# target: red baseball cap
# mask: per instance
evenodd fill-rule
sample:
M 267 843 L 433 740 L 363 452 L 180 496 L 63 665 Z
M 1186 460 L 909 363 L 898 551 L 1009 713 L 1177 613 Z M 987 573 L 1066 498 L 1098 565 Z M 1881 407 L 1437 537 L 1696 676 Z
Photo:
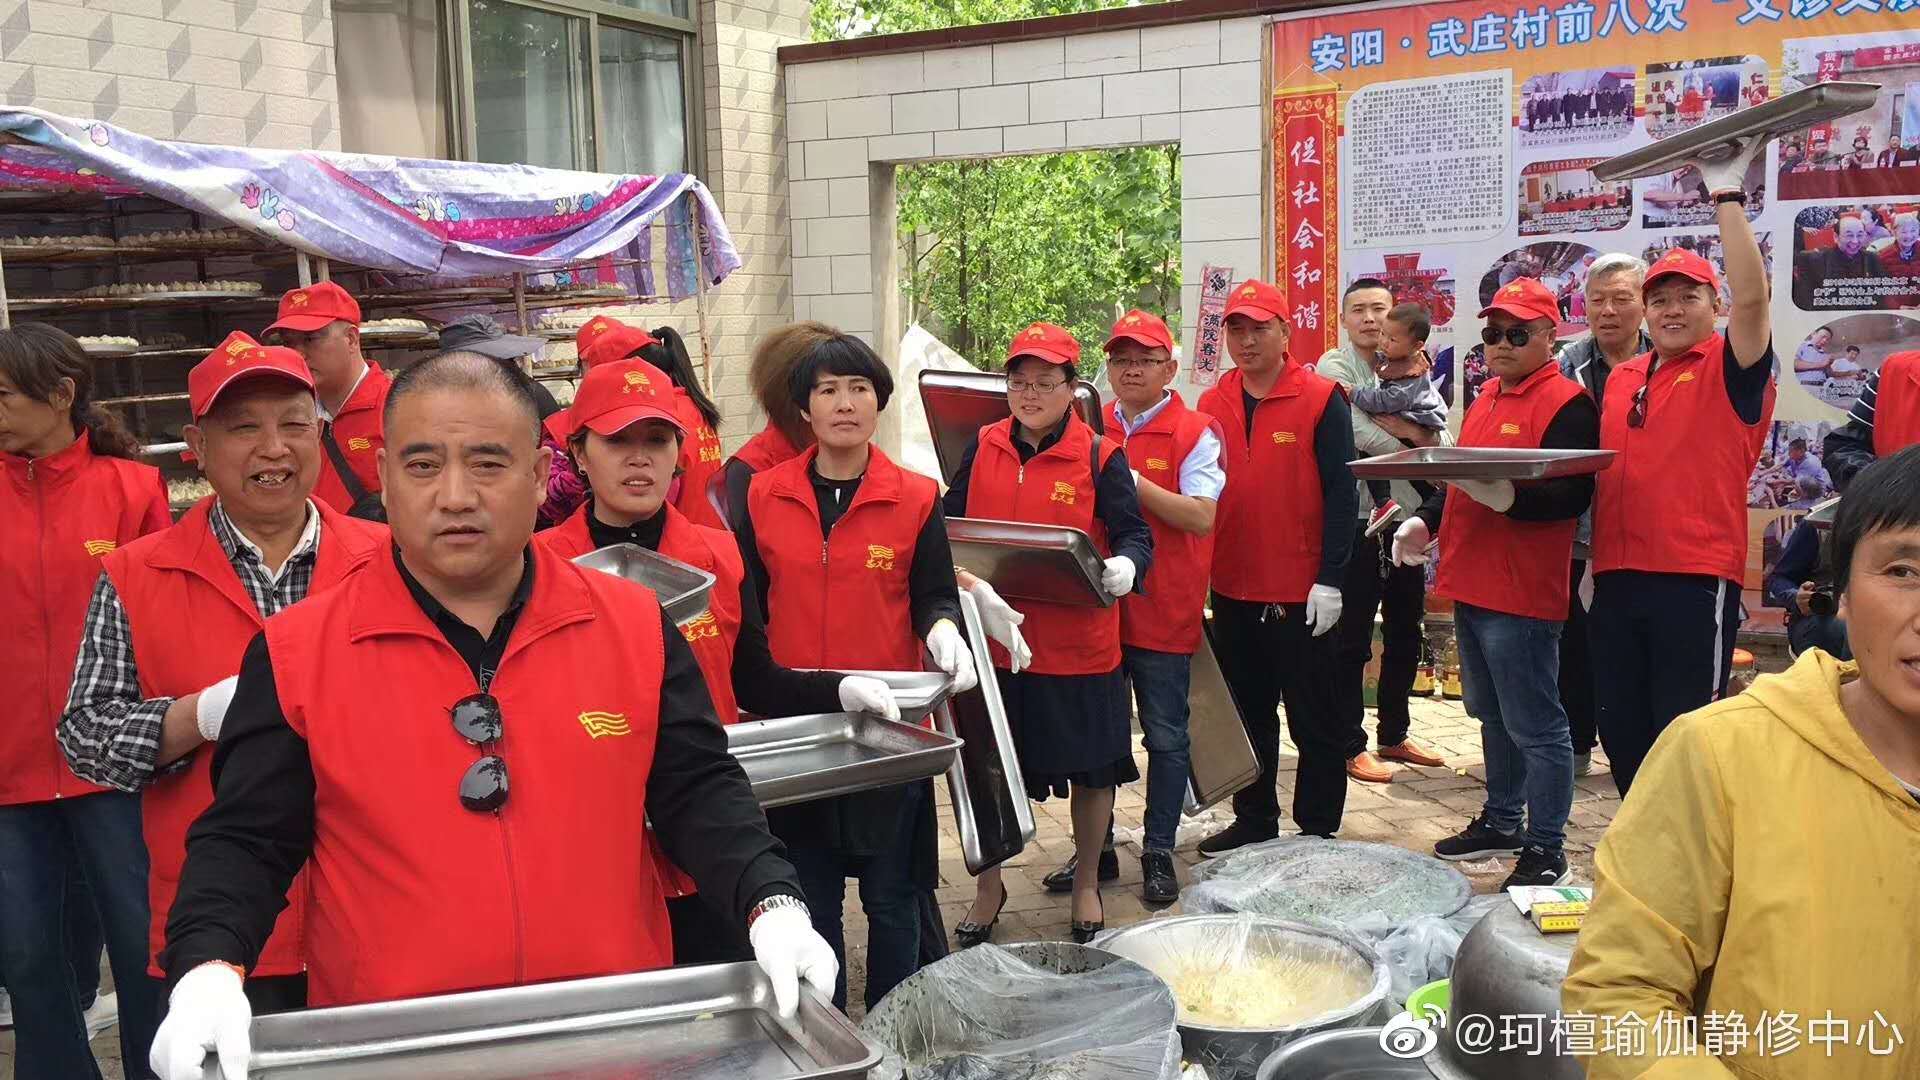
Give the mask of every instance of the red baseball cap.
M 235 382 L 254 377 L 272 376 L 290 381 L 311 392 L 315 387 L 308 364 L 300 354 L 291 348 L 261 345 L 243 332 L 235 331 L 188 372 L 188 384 L 191 414 L 197 421 L 209 412 L 220 394 Z
M 1653 263 L 1648 272 L 1643 287 L 1643 294 L 1652 288 L 1657 280 L 1665 276 L 1680 275 L 1697 283 L 1710 285 L 1718 294 L 1720 283 L 1718 275 L 1711 261 L 1690 250 L 1676 246 Z
M 284 329 L 302 332 L 316 331 L 336 321 L 345 321 L 358 325 L 362 317 L 360 307 L 351 295 L 337 284 L 328 281 L 288 291 L 280 298 L 277 321 L 267 328 L 268 332 Z
M 1284 317 L 1287 312 L 1287 302 L 1285 294 L 1275 285 L 1256 279 L 1249 279 L 1236 286 L 1229 295 L 1223 317 L 1244 315 L 1262 322 Z
M 675 411 L 672 383 L 664 372 L 643 360 L 628 358 L 593 365 L 581 380 L 575 397 L 569 408 L 554 414 L 547 421 L 548 430 L 563 443 L 584 428 L 609 437 L 637 422 L 651 419 L 669 422 L 684 439 L 687 430 Z
M 643 329 L 629 325 L 617 319 L 602 315 L 596 316 L 580 327 L 576 334 L 576 350 L 582 364 L 588 368 L 629 357 L 645 346 L 658 344 L 657 339 Z
M 1557 323 L 1561 320 L 1557 299 L 1551 290 L 1535 278 L 1522 277 L 1498 288 L 1492 299 L 1478 314 L 1483 319 L 1497 310 L 1524 321 L 1548 319 Z
M 1171 357 L 1173 342 L 1169 328 L 1161 318 L 1145 311 L 1136 309 L 1129 311 L 1117 321 L 1104 348 L 1109 353 L 1120 340 L 1132 340 L 1146 347 L 1166 349 Z
M 1081 349 L 1080 344 L 1068 330 L 1050 323 L 1036 322 L 1016 336 L 1009 345 L 1007 361 L 1010 366 L 1019 357 L 1032 356 L 1050 363 L 1072 367 L 1077 364 Z

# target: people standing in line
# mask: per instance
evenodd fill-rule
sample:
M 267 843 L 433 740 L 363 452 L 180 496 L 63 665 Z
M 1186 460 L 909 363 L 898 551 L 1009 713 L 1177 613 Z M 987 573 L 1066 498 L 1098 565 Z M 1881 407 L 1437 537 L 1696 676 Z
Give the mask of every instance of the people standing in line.
M 813 431 L 815 443 L 800 455 L 751 477 L 745 516 L 735 534 L 766 625 L 773 661 L 786 667 L 905 671 L 922 669 L 922 646 L 959 692 L 975 686 L 979 671 L 957 625 L 960 616 L 951 555 L 936 481 L 900 467 L 871 441 L 879 417 L 895 389 L 885 363 L 858 337 L 837 333 L 813 347 L 793 368 L 787 393 Z M 787 845 L 818 929 L 838 956 L 844 956 L 843 908 L 846 879 L 857 878 L 868 927 L 866 1002 L 868 1008 L 920 967 L 920 896 L 937 883 L 938 853 L 932 783 L 923 781 L 778 808 L 769 813 L 769 825 Z M 845 1007 L 844 973 L 834 988 L 836 1006 Z
M 898 720 L 900 711 L 887 685 L 877 680 L 822 672 L 794 672 L 773 662 L 757 597 L 747 581 L 736 540 L 729 531 L 694 524 L 665 499 L 686 433 L 673 409 L 673 385 L 664 373 L 641 359 L 631 358 L 594 366 L 583 378 L 574 401 L 554 422 L 585 482 L 587 500 L 562 526 L 537 534 L 535 544 L 569 560 L 609 546 L 633 543 L 715 576 L 707 610 L 679 628 L 699 664 L 722 726 L 735 723 L 741 709 L 760 715 L 796 715 L 861 710 Z M 661 857 L 656 864 L 668 887 L 667 910 L 673 926 L 675 964 L 734 962 L 752 958 L 751 947 L 730 911 L 699 898 L 689 877 Z
M 243 653 L 270 616 L 334 585 L 387 550 L 392 541 L 385 526 L 348 517 L 311 497 L 323 455 L 311 374 L 301 355 L 285 347 L 262 346 L 236 331 L 188 372 L 191 421 L 182 434 L 214 493 L 187 512 L 176 525 L 109 553 L 92 594 L 69 697 L 57 734 L 69 765 L 84 779 L 139 797 L 148 862 L 150 974 L 160 979 L 166 924 L 184 861 L 188 826 L 212 801 L 209 765 L 233 693 Z M 244 986 L 255 1015 L 301 1008 L 306 1004 L 305 959 L 301 947 L 308 884 L 296 876 L 282 912 Z
M 1563 842 L 1572 800 L 1573 747 L 1558 688 L 1559 637 L 1571 590 L 1565 577 L 1578 521 L 1591 502 L 1594 480 L 1589 473 L 1521 484 L 1506 480 L 1453 481 L 1398 530 L 1392 541 L 1395 563 L 1423 565 L 1430 540 L 1437 534 L 1441 545 L 1435 592 L 1453 601 L 1466 710 L 1481 722 L 1488 788 L 1483 809 L 1461 832 L 1434 845 L 1435 855 L 1453 862 L 1516 854 L 1519 858 L 1504 887 L 1558 885 L 1569 877 Z M 1487 321 L 1481 335 L 1491 375 L 1464 418 L 1459 446 L 1512 449 L 1592 450 L 1599 442 L 1599 413 L 1590 395 L 1555 365 L 1553 347 L 1559 312 L 1554 292 L 1533 278 L 1502 286 L 1480 316 Z
M 1590 334 L 1560 351 L 1560 371 L 1588 391 L 1597 407 L 1602 403 L 1611 371 L 1652 348 L 1652 340 L 1643 327 L 1645 309 L 1642 292 L 1648 265 L 1632 254 L 1614 252 L 1602 255 L 1590 266 L 1584 291 Z M 1591 572 L 1592 508 L 1579 517 L 1569 574 L 1569 605 L 1560 640 L 1559 699 L 1569 721 L 1576 776 L 1590 775 L 1598 735 L 1589 624 L 1593 590 Z
M 24 323 L 0 331 L 0 531 L 7 538 L 0 564 L 0 613 L 11 638 L 0 654 L 0 763 L 0 972 L 10 992 L 15 1026 L 13 1063 L 17 1080 L 82 1080 L 100 1075 L 90 1048 L 76 963 L 98 964 L 97 947 L 87 946 L 92 957 L 75 957 L 65 928 L 78 920 L 66 907 L 86 900 L 68 885 L 75 866 L 85 878 L 103 934 L 118 996 L 121 1046 L 129 1076 L 141 1076 L 159 1015 L 160 985 L 146 974 L 148 858 L 141 836 L 140 799 L 78 779 L 64 761 L 54 733 L 67 699 L 91 594 L 104 558 L 120 546 L 171 525 L 165 488 L 158 470 L 136 461 L 141 448 L 117 417 L 92 404 L 93 364 L 73 337 L 46 324 Z
M 1674 248 L 1653 264 L 1642 291 L 1654 348 L 1611 372 L 1602 406 L 1602 448 L 1617 451 L 1616 459 L 1595 481 L 1593 545 L 1595 593 L 1590 627 L 1600 734 L 1619 791 L 1625 795 L 1647 750 L 1675 716 L 1711 702 L 1725 691 L 1739 622 L 1741 588 L 1747 565 L 1747 490 L 1774 408 L 1771 313 L 1765 263 L 1744 209 L 1744 170 L 1763 145 L 1750 139 L 1740 153 L 1725 161 L 1696 163 L 1713 198 L 1732 301 L 1724 334 L 1714 330 L 1721 309 L 1719 276 L 1710 262 L 1690 250 Z
M 1342 593 L 1360 505 L 1359 488 L 1347 464 L 1355 447 L 1350 409 L 1338 383 L 1306 369 L 1288 354 L 1290 308 L 1280 288 L 1250 279 L 1232 290 L 1225 308 L 1226 342 L 1234 367 L 1200 398 L 1199 409 L 1221 423 L 1227 483 L 1216 512 L 1212 577 L 1213 644 L 1261 768 L 1260 776 L 1234 796 L 1235 821 L 1199 844 L 1202 855 L 1217 855 L 1278 836 L 1279 704 L 1285 701 L 1288 727 L 1299 753 L 1293 806 L 1296 825 L 1304 834 L 1331 837 L 1339 830 L 1346 793 L 1349 727 L 1340 706 L 1348 665 L 1337 664 L 1332 633 L 1342 617 Z
M 724 490 L 723 503 L 730 526 L 736 529 L 745 511 L 752 476 L 800 455 L 815 439 L 801 408 L 793 402 L 789 387 L 794 368 L 818 346 L 838 335 L 832 327 L 818 321 L 802 321 L 787 324 L 768 333 L 756 343 L 750 361 L 748 379 L 752 394 L 766 418 L 764 426 L 724 463 L 720 483 Z
M 1018 333 L 1009 345 L 1006 371 L 1010 417 L 983 427 L 964 453 L 944 499 L 948 515 L 1071 527 L 1087 533 L 1103 563 L 1101 586 L 1111 596 L 1123 598 L 1140 588 L 1153 561 L 1154 546 L 1121 440 L 1096 434 L 1072 409 L 1080 345 L 1069 331 L 1042 321 Z M 1015 641 L 1024 640 L 1032 652 L 993 650 L 997 685 L 1015 736 L 1028 798 L 1069 798 L 1076 860 L 1070 921 L 1073 940 L 1084 944 L 1104 928 L 1104 906 L 1098 891 L 1098 866 L 1119 785 L 1139 779 L 1133 759 L 1119 604 L 1105 607 L 1022 601 Z M 974 908 L 954 932 L 963 948 L 989 939 L 1008 896 L 997 867 L 977 876 Z M 983 619 L 992 629 L 1002 621 L 1001 604 L 982 602 Z M 970 573 L 960 575 L 961 585 L 979 593 Z
M 1444 759 L 1410 737 L 1410 695 L 1417 674 L 1423 637 L 1426 574 L 1421 568 L 1392 566 L 1380 531 L 1368 532 L 1373 505 L 1362 481 L 1355 497 L 1357 507 L 1343 579 L 1337 583 L 1345 604 L 1335 639 L 1335 715 L 1329 719 L 1342 731 L 1346 774 L 1367 783 L 1389 783 L 1395 773 L 1382 759 L 1427 767 L 1444 767 Z M 1337 383 L 1348 392 L 1379 386 L 1377 366 L 1388 314 L 1395 307 L 1393 294 L 1381 280 L 1364 276 L 1350 283 L 1342 297 L 1341 320 L 1348 342 L 1321 355 L 1313 371 Z M 1414 427 L 1389 414 L 1371 415 L 1357 408 L 1348 410 L 1353 433 L 1350 457 L 1371 457 L 1407 449 L 1398 432 Z M 1365 668 L 1374 655 L 1375 613 L 1382 615 L 1379 678 L 1376 694 L 1377 756 L 1367 749 L 1364 690 Z M 1424 498 L 1408 481 L 1396 480 L 1389 486 L 1392 500 L 1409 514 Z M 1423 444 L 1451 445 L 1450 433 L 1421 426 L 1407 437 Z
M 321 423 L 320 436 L 323 459 L 314 497 L 341 512 L 372 520 L 384 520 L 377 455 L 383 447 L 382 407 L 392 379 L 381 367 L 364 358 L 360 337 L 361 309 L 353 297 L 339 285 L 328 281 L 288 291 L 280 299 L 277 318 L 260 337 L 265 344 L 292 348 L 302 356 L 312 373 Z
M 1849 413 L 1847 424 L 1827 434 L 1823 444 L 1823 460 L 1838 488 L 1844 491 L 1854 475 L 1879 458 L 1891 456 L 1906 446 L 1920 443 L 1920 351 L 1904 351 L 1887 356 L 1879 371 L 1871 374 Z

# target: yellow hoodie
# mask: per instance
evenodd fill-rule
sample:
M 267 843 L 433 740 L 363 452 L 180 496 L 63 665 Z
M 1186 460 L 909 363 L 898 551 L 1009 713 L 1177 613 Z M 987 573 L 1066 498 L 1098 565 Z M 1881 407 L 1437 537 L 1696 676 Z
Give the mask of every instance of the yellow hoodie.
M 1870 752 L 1841 712 L 1838 688 L 1858 670 L 1816 649 L 1780 675 L 1761 678 L 1748 692 L 1681 717 L 1660 737 L 1596 853 L 1596 895 L 1563 988 L 1563 1013 L 1619 1018 L 1631 1014 L 1646 1023 L 1644 1053 L 1603 1053 L 1588 1059 L 1591 1080 L 1764 1078 L 1768 1080 L 1913 1080 L 1920 1075 L 1920 803 Z M 1722 1045 L 1685 1058 L 1657 1054 L 1662 1014 L 1669 1031 L 1688 1017 L 1722 1017 Z M 1604 1018 L 1595 1026 L 1598 1050 L 1610 1027 Z M 1794 1049 L 1780 1037 L 1788 1027 L 1798 1030 Z M 1636 1025 L 1614 1021 L 1611 1031 L 1628 1035 Z

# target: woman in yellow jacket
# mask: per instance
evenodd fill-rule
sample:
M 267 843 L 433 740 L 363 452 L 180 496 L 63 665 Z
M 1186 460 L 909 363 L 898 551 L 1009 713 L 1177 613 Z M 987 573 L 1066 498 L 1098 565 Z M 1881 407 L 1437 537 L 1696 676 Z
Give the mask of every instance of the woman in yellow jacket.
M 1762 678 L 1747 692 L 1680 718 L 1660 737 L 1596 855 L 1597 893 L 1563 988 L 1563 1013 L 1597 1016 L 1600 1033 L 1638 1023 L 1646 1034 L 1634 1053 L 1598 1037 L 1588 1076 L 1594 1080 L 1788 1080 L 1909 1080 L 1920 1075 L 1920 952 L 1912 938 L 1920 919 L 1920 446 L 1874 464 L 1849 485 L 1833 532 L 1834 577 L 1856 663 L 1810 649 L 1787 673 Z M 1676 1027 L 1698 1016 L 1700 1044 L 1689 1051 L 1657 1036 Z

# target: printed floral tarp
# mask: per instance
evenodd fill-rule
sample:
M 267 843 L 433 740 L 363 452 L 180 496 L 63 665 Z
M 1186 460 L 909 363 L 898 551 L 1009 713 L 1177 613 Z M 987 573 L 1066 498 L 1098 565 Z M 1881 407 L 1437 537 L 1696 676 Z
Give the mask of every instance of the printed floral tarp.
M 145 194 L 171 202 L 317 256 L 414 276 L 407 285 L 441 286 L 518 272 L 537 274 L 596 260 L 635 259 L 641 264 L 579 274 L 583 284 L 621 284 L 636 296 L 652 295 L 653 225 L 665 225 L 668 295 L 678 300 L 697 291 L 692 203 L 703 218 L 705 244 L 698 261 L 711 285 L 722 280 L 742 263 L 715 202 L 702 183 L 686 173 L 659 177 L 589 173 L 544 168 L 312 151 L 269 150 L 151 139 L 103 122 L 70 118 L 32 109 L 0 109 L 0 130 L 19 140 L 0 147 L 0 190 L 81 190 L 113 195 Z M 566 284 L 569 276 L 547 274 L 536 282 Z

